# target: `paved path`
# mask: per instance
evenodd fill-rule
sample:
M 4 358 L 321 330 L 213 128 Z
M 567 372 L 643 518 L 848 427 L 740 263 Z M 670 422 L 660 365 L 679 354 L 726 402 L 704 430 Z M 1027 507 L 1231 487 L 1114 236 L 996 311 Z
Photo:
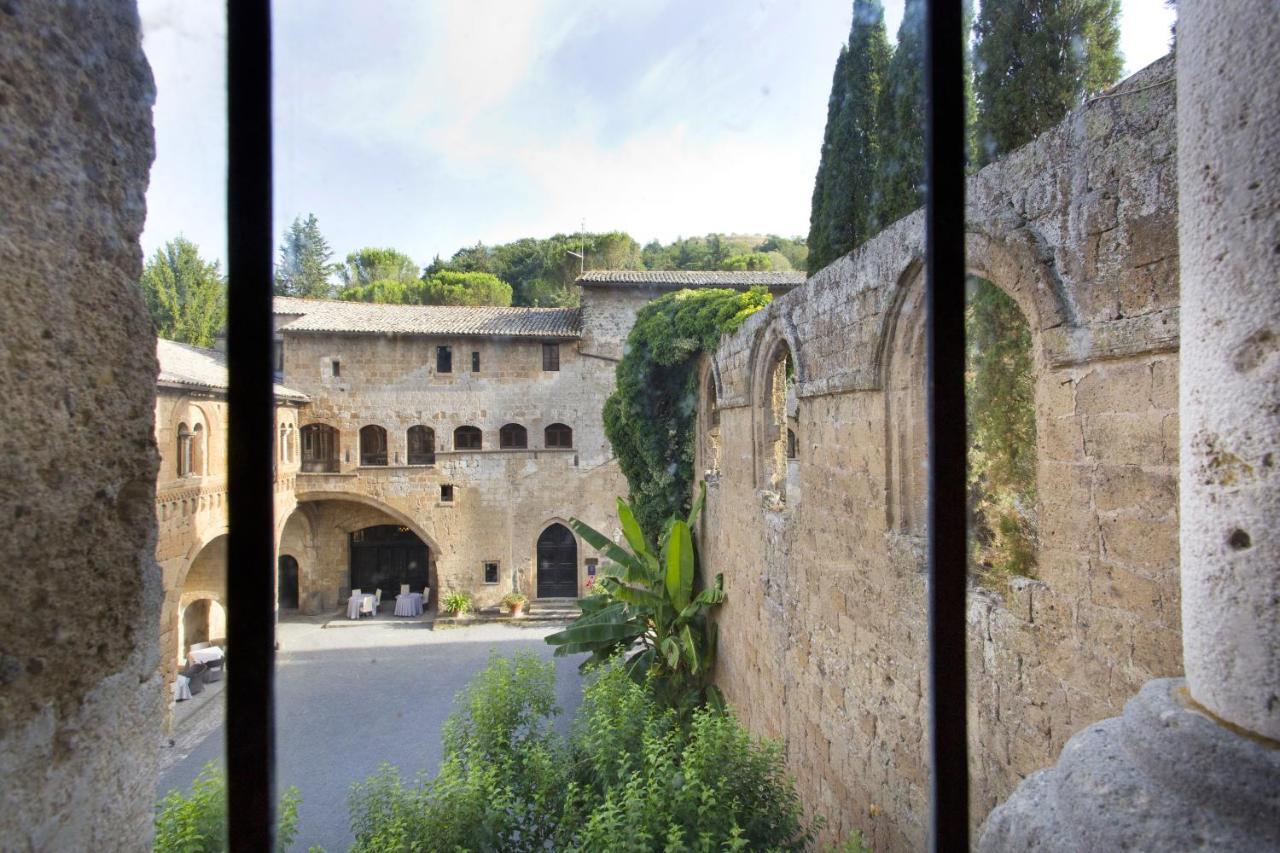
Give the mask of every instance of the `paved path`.
M 281 623 L 281 649 L 277 657 L 277 776 L 281 788 L 296 784 L 302 795 L 296 851 L 318 844 L 331 853 L 346 849 L 351 840 L 346 799 L 350 785 L 372 773 L 383 760 L 398 764 L 407 778 L 422 770 L 435 773 L 441 759 L 440 731 L 457 694 L 484 665 L 491 649 L 505 656 L 528 650 L 550 660 L 552 649 L 542 638 L 557 629 L 483 625 L 436 631 L 415 623 L 378 623 L 327 630 L 313 623 Z M 186 789 L 207 761 L 222 763 L 224 744 L 220 696 L 213 696 L 205 708 L 193 708 L 175 732 L 176 745 L 162 752 L 158 794 L 175 787 Z M 576 667 L 581 658 L 557 659 L 557 686 L 564 728 L 579 699 L 580 685 Z

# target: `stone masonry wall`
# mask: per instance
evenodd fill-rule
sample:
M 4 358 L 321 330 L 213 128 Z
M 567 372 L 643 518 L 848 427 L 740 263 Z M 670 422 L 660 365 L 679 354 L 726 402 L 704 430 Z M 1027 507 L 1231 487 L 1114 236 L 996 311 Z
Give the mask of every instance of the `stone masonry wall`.
M 153 142 L 151 116 L 154 85 L 141 49 L 139 22 L 134 4 L 108 0 L 0 4 L 0 254 L 0 382 L 5 404 L 0 413 L 0 559 L 10 600 L 0 626 L 0 844 L 15 850 L 150 850 L 157 745 L 161 716 L 156 613 L 161 605 L 161 581 L 154 557 L 156 529 L 152 510 L 158 461 L 151 429 L 157 367 L 149 319 L 136 283 L 143 267 L 140 243 Z
M 1038 577 L 1012 582 L 1005 590 L 971 587 L 968 610 L 973 827 L 1027 774 L 1052 763 L 1071 735 L 1093 721 L 1117 714 L 1126 699 L 1150 678 L 1179 674 L 1177 331 L 1178 328 L 1174 87 L 1170 59 L 1136 74 L 1114 92 L 1074 111 L 1059 127 L 968 180 L 968 264 L 1016 299 L 1032 330 L 1036 374 Z M 723 572 L 728 597 L 722 617 L 718 681 L 746 723 L 758 733 L 786 737 L 789 766 L 808 805 L 829 817 L 831 838 L 862 829 L 877 850 L 919 849 L 926 842 L 928 774 L 926 729 L 922 300 L 923 212 L 918 211 L 776 301 L 721 343 L 709 367 L 719 407 L 719 470 L 713 470 L 701 536 L 706 572 Z M 772 492 L 765 375 L 780 342 L 793 352 L 799 415 L 799 460 L 793 464 L 785 496 Z M 706 437 L 700 444 L 699 470 L 716 469 Z
M 282 550 L 299 560 L 301 608 L 308 613 L 335 608 L 349 587 L 346 534 L 373 524 L 399 523 L 410 527 L 432 550 L 434 598 L 452 591 L 471 592 L 479 606 L 495 606 L 512 587 L 513 568 L 521 591 L 536 598 L 536 539 L 547 526 L 576 516 L 603 529 L 612 517 L 615 498 L 627 490 L 602 429 L 601 408 L 613 385 L 613 363 L 580 354 L 577 341 L 560 342 L 560 371 L 542 371 L 542 342 L 498 339 L 304 333 L 285 331 L 285 383 L 312 399 L 299 415 L 299 427 L 323 422 L 339 429 L 341 465 L 338 473 L 298 473 L 295 489 L 300 510 L 287 520 Z M 359 465 L 359 429 L 371 423 L 384 427 L 388 437 L 388 466 Z M 435 430 L 436 464 L 407 466 L 407 430 L 420 423 Z M 499 428 L 514 421 L 528 430 L 528 449 L 499 449 Z M 559 422 L 573 428 L 572 449 L 544 448 L 544 427 Z M 483 431 L 482 450 L 453 450 L 453 430 L 468 424 Z M 435 373 L 435 347 L 453 346 L 452 373 Z M 593 557 L 579 542 L 579 588 L 585 588 L 587 559 Z M 483 563 L 499 562 L 499 583 L 484 584 Z M 454 501 L 441 501 L 440 485 L 454 485 Z M 471 372 L 471 352 L 481 353 L 481 371 Z M 340 377 L 332 377 L 331 361 L 341 362 Z

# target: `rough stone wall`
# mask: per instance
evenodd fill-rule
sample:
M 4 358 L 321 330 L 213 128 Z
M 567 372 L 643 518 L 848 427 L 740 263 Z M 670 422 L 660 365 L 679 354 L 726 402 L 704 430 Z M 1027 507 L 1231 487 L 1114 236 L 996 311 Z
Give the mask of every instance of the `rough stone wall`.
M 225 538 L 228 528 L 227 473 L 227 434 L 229 409 L 224 395 L 219 392 L 162 388 L 156 394 L 154 413 L 154 435 L 160 458 L 155 487 L 154 515 L 159 528 L 154 555 L 161 571 L 164 600 L 159 612 L 160 664 L 166 708 L 172 709 L 171 684 L 186 650 L 181 631 L 183 611 L 190 603 L 207 597 L 225 608 Z M 293 445 L 288 458 L 277 449 L 275 488 L 277 543 L 285 520 L 295 507 L 294 488 L 301 453 L 297 436 L 298 406 L 284 402 L 276 406 L 276 424 L 292 427 Z M 200 445 L 191 474 L 178 476 L 178 430 L 183 423 L 193 431 L 197 423 L 202 427 Z M 221 578 L 202 577 L 196 586 L 189 582 L 193 568 L 203 558 L 211 564 L 202 574 L 209 575 L 213 566 L 221 568 Z
M 969 656 L 973 826 L 1029 772 L 1052 763 L 1069 735 L 1099 718 L 1114 715 L 1145 680 L 1180 672 L 1177 512 L 1177 270 L 1174 99 L 1171 62 L 1164 59 L 1122 84 L 1116 95 L 1084 105 L 1042 138 L 975 175 L 968 183 L 969 269 L 1012 295 L 1030 324 L 1035 359 L 1039 541 L 1037 576 L 998 590 L 973 587 L 969 598 Z M 706 569 L 725 575 L 718 682 L 751 729 L 787 739 L 788 761 L 808 806 L 828 816 L 832 839 L 862 828 L 877 850 L 919 849 L 925 841 L 928 807 L 924 552 L 919 451 L 923 371 L 920 341 L 923 217 L 919 210 L 772 304 L 723 341 L 710 366 L 719 408 L 719 466 L 711 481 L 702 538 Z M 771 489 L 765 375 L 780 341 L 792 350 L 797 378 L 799 453 L 784 497 Z M 700 442 L 699 470 L 713 469 L 709 436 Z
M 5 523 L 0 556 L 11 601 L 0 626 L 0 847 L 25 850 L 144 850 L 150 847 L 157 742 L 161 716 L 156 615 L 161 601 L 160 573 L 154 562 L 155 524 L 152 512 L 157 461 L 151 430 L 157 366 L 149 320 L 136 284 L 143 264 L 139 240 L 145 217 L 144 197 L 153 150 L 151 115 L 154 87 L 141 47 L 137 12 L 129 2 L 85 1 L 0 4 L 0 245 L 0 382 L 5 402 L 0 418 L 0 517 Z
M 614 384 L 612 362 L 581 355 L 576 341 L 560 342 L 560 371 L 543 371 L 541 341 L 302 333 L 285 331 L 285 384 L 309 395 L 311 402 L 299 415 L 299 427 L 322 422 L 340 430 L 340 472 L 297 474 L 296 497 L 302 506 L 322 501 L 330 507 L 308 510 L 307 523 L 290 518 L 282 551 L 299 560 L 300 604 L 306 613 L 334 608 L 349 588 L 346 533 L 372 524 L 399 523 L 410 527 L 430 546 L 436 597 L 452 591 L 471 592 L 479 606 L 495 605 L 511 588 L 514 567 L 521 591 L 536 596 L 535 544 L 546 526 L 576 516 L 601 527 L 607 526 L 616 498 L 627 490 L 604 435 L 600 409 Z M 359 429 L 372 423 L 387 429 L 388 466 L 359 466 Z M 436 462 L 432 466 L 407 465 L 407 430 L 420 423 L 435 430 Z M 527 427 L 528 449 L 500 450 L 498 429 L 513 421 Z M 546 449 L 543 428 L 559 421 L 573 428 L 573 449 Z M 483 430 L 483 450 L 453 450 L 453 430 L 467 424 Z M 435 347 L 453 346 L 452 373 L 435 373 Z M 499 584 L 483 583 L 483 562 L 499 562 Z M 587 554 L 579 544 L 580 589 L 585 583 Z M 440 485 L 456 487 L 452 503 L 441 502 Z M 471 373 L 472 351 L 481 352 L 481 372 Z M 350 513 L 352 504 L 362 504 L 374 513 Z M 340 377 L 331 376 L 331 361 L 341 361 Z

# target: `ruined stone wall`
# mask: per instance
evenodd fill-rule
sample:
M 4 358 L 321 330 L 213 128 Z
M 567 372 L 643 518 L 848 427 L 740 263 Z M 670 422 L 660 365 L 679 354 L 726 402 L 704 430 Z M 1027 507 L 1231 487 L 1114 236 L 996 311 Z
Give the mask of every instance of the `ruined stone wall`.
M 154 86 L 140 46 L 139 20 L 132 3 L 86 0 L 80 3 L 9 3 L 0 7 L 0 270 L 0 381 L 5 403 L 0 415 L 0 519 L 5 520 L 0 552 L 9 600 L 0 629 L 0 847 L 24 850 L 149 850 L 154 801 L 155 753 L 161 721 L 157 622 L 162 590 L 153 552 L 156 532 L 152 510 L 157 466 L 151 421 L 157 368 L 151 327 L 139 290 L 144 199 L 153 152 L 151 114 Z
M 1013 296 L 1031 327 L 1035 368 L 1039 538 L 1037 576 L 999 588 L 971 587 L 969 662 L 973 826 L 1029 772 L 1052 763 L 1068 737 L 1093 721 L 1114 714 L 1145 680 L 1180 672 L 1177 512 L 1177 270 L 1174 99 L 1171 62 L 1164 59 L 1122 84 L 1115 95 L 1082 106 L 1051 132 L 968 180 L 968 260 L 971 270 Z M 698 469 L 712 471 L 702 538 L 706 570 L 726 577 L 717 681 L 746 723 L 758 733 L 786 737 L 788 762 L 808 806 L 828 816 L 831 838 L 862 828 L 877 850 L 919 849 L 925 842 L 928 808 L 923 490 L 922 212 L 914 213 L 755 316 L 722 343 L 709 367 L 719 411 L 716 435 L 700 439 Z M 799 450 L 784 496 L 776 490 L 765 377 L 779 345 L 795 357 Z M 700 423 L 711 422 L 705 382 Z
M 326 423 L 340 430 L 341 462 L 338 473 L 298 473 L 295 493 L 303 511 L 308 504 L 327 503 L 329 507 L 307 509 L 307 521 L 289 519 L 281 551 L 300 560 L 300 604 L 305 613 L 335 608 L 349 590 L 346 533 L 374 524 L 397 523 L 409 526 L 431 547 L 436 600 L 451 591 L 471 592 L 480 606 L 496 605 L 511 588 L 514 568 L 521 591 L 536 596 L 535 544 L 545 527 L 575 516 L 602 528 L 611 516 L 615 498 L 627 490 L 602 429 L 601 408 L 613 385 L 613 363 L 579 354 L 577 341 L 560 342 L 560 371 L 543 371 L 541 341 L 302 333 L 285 331 L 285 384 L 309 395 L 311 402 L 299 415 L 299 425 Z M 371 423 L 388 430 L 388 466 L 359 465 L 359 429 Z M 436 464 L 407 466 L 407 429 L 420 423 L 436 431 Z M 528 429 L 528 449 L 499 449 L 499 428 L 517 422 Z M 482 428 L 482 450 L 453 450 L 453 429 L 464 424 Z M 545 448 L 543 430 L 554 422 L 573 428 L 572 449 Z M 435 347 L 453 346 L 452 374 L 435 373 Z M 499 584 L 483 583 L 483 563 L 499 562 Z M 587 555 L 579 544 L 580 590 L 585 584 Z M 442 484 L 454 485 L 453 502 L 441 501 Z M 481 372 L 471 373 L 472 351 L 481 352 Z M 373 515 L 350 512 L 352 503 L 373 509 Z M 331 361 L 341 361 L 340 377 L 331 376 Z

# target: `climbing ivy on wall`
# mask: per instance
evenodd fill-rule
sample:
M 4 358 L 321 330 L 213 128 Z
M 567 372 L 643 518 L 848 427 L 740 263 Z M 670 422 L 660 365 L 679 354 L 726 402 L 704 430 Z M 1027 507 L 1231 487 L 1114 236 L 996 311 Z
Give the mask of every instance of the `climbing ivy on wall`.
M 991 581 L 1015 575 L 1034 575 L 1037 533 L 1035 473 L 1036 447 L 1033 368 L 1030 327 L 1014 300 L 994 285 L 982 279 L 969 279 L 966 318 L 966 374 L 969 434 L 969 485 L 973 562 L 979 575 Z
M 633 509 L 645 533 L 656 541 L 667 518 L 687 514 L 692 493 L 697 401 L 697 356 L 714 350 L 721 336 L 738 328 L 748 316 L 770 303 L 772 297 L 763 287 L 744 292 L 725 289 L 682 290 L 660 297 L 642 308 L 628 337 L 626 353 L 616 369 L 617 388 L 605 403 L 603 416 L 606 433 L 629 485 Z

